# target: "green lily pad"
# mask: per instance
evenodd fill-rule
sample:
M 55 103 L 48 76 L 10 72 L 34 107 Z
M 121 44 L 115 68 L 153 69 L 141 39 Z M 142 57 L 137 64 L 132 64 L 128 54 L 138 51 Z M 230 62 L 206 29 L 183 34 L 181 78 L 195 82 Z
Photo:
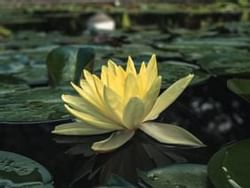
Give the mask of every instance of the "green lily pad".
M 209 177 L 216 188 L 245 188 L 250 187 L 250 182 L 249 178 L 250 170 L 249 168 L 250 164 L 250 139 L 247 139 L 234 144 L 232 144 L 223 148 L 215 154 L 209 162 L 208 165 L 208 173 Z
M 8 88 L 0 95 L 0 122 L 19 122 L 23 121 L 28 122 L 36 122 L 56 120 L 69 119 L 70 117 L 64 108 L 63 102 L 61 99 L 61 95 L 64 93 L 71 93 L 74 91 L 69 87 L 61 88 L 53 89 L 55 88 L 45 87 L 32 89 L 28 88 L 24 89 L 17 89 L 21 87 L 18 84 L 16 87 Z
M 0 64 L 0 73 L 1 81 L 1 82 L 12 83 L 26 83 L 30 85 L 38 83 L 46 83 L 48 82 L 46 66 L 41 56 L 37 57 L 32 57 L 30 56 L 34 54 L 28 53 L 24 54 L 16 53 L 7 53 L 3 54 L 0 54 L 0 60 L 2 60 Z
M 250 80 L 248 79 L 231 79 L 227 81 L 227 87 L 232 91 L 243 98 L 249 102 L 250 102 Z
M 25 84 L 20 84 L 12 85 L 14 84 L 1 83 L 0 81 L 0 95 L 8 94 L 16 92 L 25 90 L 29 88 L 29 86 Z
M 228 50 L 219 50 L 214 52 L 203 56 L 203 57 L 198 60 L 198 64 L 204 69 L 211 73 L 213 75 L 248 75 L 250 72 L 250 57 L 248 52 L 240 50 L 234 49 L 235 50 L 232 49 Z
M 163 168 L 155 169 L 145 173 L 146 172 L 140 172 L 139 175 L 142 179 L 142 180 L 153 188 L 174 188 L 178 187 L 183 188 L 209 188 L 209 184 L 207 176 L 207 166 L 205 165 L 193 164 L 178 164 L 174 165 L 171 165 Z
M 24 69 L 25 65 L 24 63 L 20 63 L 20 60 L 23 58 L 19 56 L 10 56 L 4 55 L 6 56 L 1 55 L 3 56 L 0 56 L 0 65 L 1 69 L 0 70 L 0 74 L 5 74 L 3 75 L 9 74 L 13 74 L 19 72 Z M 13 63 L 10 63 L 11 62 Z
M 179 79 L 189 74 L 192 74 L 192 72 L 195 76 L 191 83 L 191 85 L 193 84 L 197 84 L 203 82 L 208 79 L 209 79 L 210 75 L 205 72 L 200 71 L 198 67 L 194 66 L 194 65 L 183 62 L 173 61 L 164 61 L 166 62 L 161 62 L 158 64 L 159 70 L 159 75 L 163 76 L 162 77 L 162 88 L 166 88 Z
M 15 153 L 4 151 L 0 151 L 0 187 L 4 187 L 5 188 L 9 187 L 16 188 L 38 188 L 42 187 L 47 188 L 53 188 L 53 183 L 52 178 L 50 174 L 47 169 L 46 169 L 40 164 L 33 160 L 21 155 Z
M 234 35 L 232 34 L 224 35 L 202 37 L 198 36 L 179 36 L 171 41 L 157 41 L 151 44 L 155 49 L 167 51 L 178 52 L 182 54 L 186 59 L 196 63 L 205 71 L 212 75 L 242 75 L 249 74 L 250 61 L 248 49 L 250 48 L 250 42 L 249 37 L 244 34 Z
M 50 81 L 52 85 L 63 85 L 67 82 L 73 81 L 78 84 L 81 74 L 82 76 L 82 72 L 83 68 L 89 67 L 89 68 L 93 67 L 94 60 L 95 54 L 92 48 L 81 48 L 79 49 L 75 47 L 70 47 L 65 46 L 67 47 L 59 47 L 54 49 L 48 54 L 47 59 L 47 65 Z

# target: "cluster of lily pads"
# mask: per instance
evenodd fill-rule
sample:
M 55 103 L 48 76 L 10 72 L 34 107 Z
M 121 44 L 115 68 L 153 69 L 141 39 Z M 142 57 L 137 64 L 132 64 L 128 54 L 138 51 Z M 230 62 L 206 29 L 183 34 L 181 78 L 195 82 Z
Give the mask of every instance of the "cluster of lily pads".
M 85 38 L 75 37 L 68 37 L 51 35 L 21 32 L 16 35 L 8 42 L 1 44 L 4 50 L 1 53 L 1 80 L 2 94 L 1 98 L 5 99 L 7 94 L 10 98 L 14 97 L 13 104 L 7 104 L 4 101 L 0 103 L 3 107 L 1 111 L 0 120 L 3 122 L 11 120 L 14 121 L 36 121 L 64 118 L 67 114 L 61 106 L 61 102 L 53 100 L 44 101 L 42 97 L 47 95 L 52 98 L 52 95 L 46 93 L 46 89 L 42 88 L 41 96 L 31 94 L 27 100 L 25 92 L 30 92 L 29 86 L 44 85 L 48 84 L 48 80 L 47 70 L 45 62 L 47 53 L 59 45 L 59 41 L 67 41 L 67 43 L 76 44 L 69 47 L 63 47 L 55 53 L 64 53 L 63 60 L 59 59 L 61 63 L 62 71 L 67 70 L 67 66 L 75 62 L 79 47 L 92 47 L 95 51 L 95 64 L 93 65 L 93 72 L 96 73 L 100 72 L 101 64 L 111 57 L 116 62 L 121 63 L 125 61 L 128 54 L 135 57 L 135 64 L 139 66 L 142 60 L 147 60 L 154 51 L 156 53 L 159 61 L 159 74 L 163 76 L 162 85 L 164 89 L 179 78 L 191 73 L 195 73 L 195 77 L 192 84 L 200 83 L 212 76 L 247 76 L 249 63 L 249 32 L 248 28 L 250 27 L 248 23 L 233 23 L 215 27 L 200 31 L 195 35 L 191 31 L 178 29 L 164 33 L 155 30 L 143 31 L 137 33 L 117 32 L 106 37 L 111 41 L 119 42 L 120 47 L 113 47 L 112 44 L 108 45 L 93 44 Z M 64 77 L 68 82 L 73 79 L 72 75 L 73 71 L 65 71 Z M 45 105 L 55 106 L 51 110 L 45 111 L 39 111 L 39 107 Z M 58 98 L 62 93 L 59 88 L 52 92 L 56 95 L 54 99 Z M 37 103 L 38 108 L 34 108 L 28 116 L 23 115 Z M 43 40 L 44 45 L 41 47 L 36 43 Z M 12 109 L 18 110 L 20 114 L 12 113 Z M 222 29 L 229 34 L 220 33 Z M 88 41 L 88 45 L 82 45 L 80 44 Z M 19 99 L 27 101 L 18 102 Z M 68 87 L 68 83 L 62 86 Z M 136 45 L 132 42 L 136 40 Z M 53 68 L 57 71 L 57 66 Z M 39 88 L 34 89 L 39 91 Z M 20 50 L 16 51 L 15 48 Z
M 157 53 L 159 74 L 162 78 L 162 89 L 167 88 L 176 81 L 189 74 L 195 74 L 190 87 L 199 84 L 205 84 L 210 77 L 220 77 L 228 79 L 228 88 L 249 101 L 250 92 L 248 76 L 250 72 L 250 56 L 249 52 L 250 46 L 249 31 L 250 25 L 248 21 L 244 23 L 233 23 L 217 25 L 197 32 L 183 29 L 174 29 L 163 32 L 152 29 L 136 32 L 124 32 L 118 31 L 105 36 L 105 44 L 93 42 L 90 36 L 82 37 L 67 37 L 57 33 L 51 34 L 41 33 L 19 32 L 6 42 L 1 42 L 0 59 L 0 125 L 9 125 L 22 123 L 33 124 L 46 123 L 56 124 L 67 121 L 71 122 L 74 118 L 67 113 L 60 98 L 62 94 L 71 94 L 75 92 L 71 89 L 69 81 L 78 82 L 83 68 L 87 69 L 93 73 L 100 74 L 102 65 L 107 59 L 111 58 L 123 67 L 128 54 L 134 57 L 135 66 L 139 68 L 142 61 L 148 62 L 152 52 Z M 250 183 L 247 177 L 249 170 L 243 166 L 249 166 L 249 139 L 225 147 L 213 156 L 208 165 L 188 164 L 177 164 L 158 169 L 140 171 L 136 172 L 139 181 L 137 186 L 149 186 L 157 188 L 166 187 L 203 187 L 230 188 L 249 187 Z M 124 178 L 115 176 L 108 181 L 106 187 L 136 187 L 126 181 L 126 174 Z M 111 161 L 104 159 L 106 165 L 91 167 L 91 172 L 84 175 L 93 175 L 97 172 L 104 176 L 105 169 L 113 169 Z M 148 158 L 155 158 L 149 151 L 153 151 L 152 146 L 142 144 L 142 150 Z M 165 152 L 161 150 L 155 163 L 161 156 L 166 160 L 178 157 L 168 157 L 175 152 Z M 0 169 L 0 178 L 6 178 L 6 169 Z M 117 152 L 115 158 L 119 159 L 123 150 Z M 72 46 L 60 47 L 62 41 Z M 43 41 L 43 47 L 37 44 Z M 72 153 L 79 150 L 70 149 Z M 127 149 L 130 153 L 134 149 Z M 101 180 L 111 178 L 107 176 Z M 188 162 L 183 159 L 179 162 Z M 91 156 L 95 155 L 90 150 Z M 158 164 L 153 166 L 162 166 Z

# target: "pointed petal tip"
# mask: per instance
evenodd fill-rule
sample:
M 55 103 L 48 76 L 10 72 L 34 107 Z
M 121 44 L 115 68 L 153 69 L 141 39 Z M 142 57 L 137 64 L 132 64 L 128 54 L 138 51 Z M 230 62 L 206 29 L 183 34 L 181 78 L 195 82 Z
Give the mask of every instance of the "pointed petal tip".
M 67 103 L 67 95 L 63 94 L 61 96 L 62 101 L 65 103 Z
M 136 74 L 136 71 L 133 59 L 132 60 L 131 56 L 128 56 L 127 64 L 126 69 L 127 74 L 129 72 L 130 72 L 134 74 Z
M 157 62 L 156 54 L 152 54 L 149 62 L 155 62 L 153 63 Z
M 128 63 L 132 63 L 130 64 L 134 65 L 134 62 L 132 57 L 130 56 L 128 56 Z
M 108 59 L 107 64 L 109 65 L 110 64 L 116 66 L 117 66 L 115 62 L 111 59 Z
M 152 58 L 156 59 L 156 54 L 154 52 L 151 57 Z
M 194 76 L 193 72 L 192 74 L 189 74 L 188 76 L 191 80 Z
M 65 104 L 64 103 L 64 107 L 69 111 L 70 111 L 70 109 L 69 105 Z
M 183 79 L 185 79 L 187 84 L 187 87 L 189 83 L 190 85 L 190 83 L 193 79 L 195 75 L 193 74 L 189 74 L 185 77 Z M 182 78 L 180 79 L 181 81 Z
M 71 81 L 70 83 L 73 88 L 78 87 L 75 83 Z
M 65 96 L 65 94 L 62 94 L 61 97 L 61 98 L 64 102 Z
M 140 131 L 141 130 L 151 137 L 155 139 L 159 142 L 165 144 L 181 145 L 186 146 L 195 147 L 205 147 L 206 145 L 202 143 L 199 139 L 189 132 L 181 127 L 175 125 L 164 123 L 150 122 L 146 122 L 140 127 Z
M 83 69 L 84 76 L 86 75 L 84 74 L 89 74 L 89 72 L 85 69 Z
M 72 103 L 72 101 L 76 96 L 66 94 L 62 94 L 61 96 L 61 100 L 62 98 L 63 102 L 68 103 Z M 79 98 L 80 98 L 80 97 L 79 96 Z
M 51 134 L 62 135 L 67 135 L 60 132 L 62 131 L 59 130 L 53 129 L 55 130 L 51 131 Z

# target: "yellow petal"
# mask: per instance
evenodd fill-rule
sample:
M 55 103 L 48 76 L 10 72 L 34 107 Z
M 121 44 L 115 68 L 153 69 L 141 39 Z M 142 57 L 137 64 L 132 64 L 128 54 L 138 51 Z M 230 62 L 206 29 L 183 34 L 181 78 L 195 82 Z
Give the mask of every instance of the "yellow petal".
M 116 91 L 116 93 L 122 97 L 124 96 L 124 86 L 126 75 L 125 71 L 121 68 L 123 67 L 118 66 L 120 67 L 116 66 L 116 76 L 117 77 L 113 78 L 115 82 L 115 85 L 111 87 L 112 89 Z
M 147 77 L 149 78 L 148 80 L 148 84 L 147 82 L 148 87 L 150 87 L 152 83 L 152 81 L 153 81 L 157 78 L 158 74 L 157 65 L 156 55 L 154 53 L 151 57 L 151 59 L 150 59 L 148 64 L 146 68 L 147 72 Z
M 101 101 L 102 104 L 103 102 L 103 92 L 104 86 L 100 79 L 95 75 L 93 75 L 93 77 L 97 93 Z
M 155 103 L 160 91 L 161 83 L 161 78 L 159 75 L 154 81 L 151 86 L 145 94 L 144 98 L 143 96 L 143 101 L 145 105 L 145 116 L 150 112 L 152 108 Z
M 108 78 L 107 71 L 107 67 L 103 65 L 101 71 L 101 80 L 104 85 L 108 85 Z
M 62 98 L 62 99 L 65 103 L 69 104 L 69 105 L 77 110 L 83 111 L 85 112 L 88 109 L 90 109 L 94 111 L 97 109 L 92 105 L 92 107 L 90 104 L 86 104 L 86 103 L 83 98 L 77 96 L 65 95 L 63 93 Z M 86 105 L 87 107 L 87 108 L 86 110 Z
M 118 75 L 119 73 L 120 75 L 120 77 L 123 78 L 124 81 L 126 74 L 126 73 L 124 69 L 120 66 L 118 66 L 116 71 Z
M 126 143 L 126 142 L 132 138 L 135 132 L 134 131 L 130 131 L 126 130 L 127 131 L 118 131 L 111 134 L 111 136 L 104 140 L 97 142 L 94 143 L 91 148 L 96 151 L 99 152 L 108 152 L 116 149 L 120 147 Z
M 116 69 L 117 65 L 110 59 L 108 61 L 108 70 L 109 74 L 112 73 L 114 75 L 116 75 Z
M 69 105 L 71 107 L 76 110 L 81 112 L 86 113 L 93 116 L 98 119 L 101 120 L 112 123 L 113 122 L 111 116 L 108 114 L 103 110 L 102 111 L 100 110 L 96 107 L 87 101 L 86 101 L 82 98 L 75 96 L 66 95 L 62 95 L 62 97 L 63 101 Z
M 145 93 L 146 88 L 147 84 L 147 78 L 148 80 L 146 69 L 146 67 L 144 61 L 141 65 L 140 70 L 138 76 L 138 82 L 140 90 L 140 93 L 143 93 L 141 94 Z
M 97 101 L 92 93 L 91 89 L 90 89 L 85 80 L 81 80 L 80 83 L 81 81 L 81 85 L 84 89 L 84 90 L 79 87 L 73 83 L 71 83 L 72 86 L 77 92 L 81 97 L 90 103 L 94 105 L 100 109 L 103 107 L 97 102 Z
M 110 112 L 111 110 L 111 112 L 118 122 L 121 122 L 122 116 L 123 106 L 121 97 L 118 95 L 111 89 L 105 86 L 104 87 L 104 102 L 107 107 Z
M 107 74 L 106 79 L 107 77 L 107 82 L 106 86 L 107 86 L 117 93 L 118 95 L 122 96 L 123 94 L 124 86 L 123 82 L 124 79 L 121 74 L 118 73 L 120 73 L 118 69 L 119 69 L 113 62 L 112 64 L 109 60 L 108 65 Z
M 94 127 L 90 125 L 84 124 L 86 123 L 77 122 L 73 122 L 71 123 L 67 123 L 56 126 L 52 133 L 56 134 L 65 135 L 76 135 L 74 136 L 81 135 L 95 135 L 107 133 L 112 131 L 113 130 L 99 129 Z
M 148 123 L 143 123 L 143 124 L 140 128 L 141 130 L 147 134 L 161 143 L 168 144 L 184 145 L 197 147 L 201 147 L 205 146 L 201 141 L 189 132 L 182 128 L 181 127 L 169 124 L 152 122 L 146 122 Z
M 114 91 L 121 97 L 123 97 L 124 89 L 124 76 L 121 74 L 120 73 L 118 69 L 117 67 L 117 69 L 118 73 L 117 71 L 116 75 L 111 76 L 109 73 L 109 84 L 107 86 Z
M 128 58 L 126 70 L 127 73 L 131 73 L 135 75 L 136 74 L 136 70 L 134 64 L 134 63 L 131 57 L 129 56 Z
M 123 122 L 125 126 L 129 129 L 133 129 L 137 128 L 140 124 L 142 120 L 144 117 L 144 104 L 142 100 L 136 97 L 134 97 L 130 99 L 125 108 L 123 114 Z
M 116 122 L 112 122 L 106 119 L 105 119 L 91 115 L 87 113 L 82 112 L 75 110 L 67 105 L 65 105 L 65 108 L 74 116 L 81 120 L 85 123 L 88 124 L 97 128 L 104 129 L 112 130 L 116 130 L 123 129 L 118 125 L 114 123 Z
M 83 70 L 84 75 L 85 79 L 93 91 L 93 92 L 97 92 L 95 90 L 95 84 L 93 78 L 94 77 L 90 74 L 92 73 L 90 73 L 86 70 Z
M 81 98 L 84 103 L 83 107 L 80 108 L 86 107 L 85 108 L 85 109 L 89 109 L 91 111 L 96 115 L 101 114 L 110 120 L 114 121 L 119 124 L 121 121 L 122 120 L 118 119 L 117 118 L 113 113 L 107 106 L 106 102 L 104 101 L 103 90 L 103 85 L 97 87 L 101 87 L 97 90 L 100 90 L 99 93 L 102 89 L 102 93 L 100 93 L 102 99 L 102 100 L 101 104 L 96 102 L 92 95 L 86 90 L 82 91 L 84 90 L 80 88 L 72 83 L 72 85 L 76 91 L 80 94 Z M 72 106 L 72 102 L 70 103 L 70 100 L 67 100 L 66 103 L 70 104 L 70 106 Z M 84 81 L 82 79 L 81 81 L 81 85 L 83 85 Z M 73 103 L 75 104 L 79 102 L 77 101 Z M 76 108 L 77 109 L 75 105 L 74 108 Z
M 131 97 L 135 97 L 140 95 L 139 90 L 139 88 L 137 80 L 135 75 L 130 73 L 129 73 L 125 81 L 124 96 L 124 103 L 127 103 L 128 101 Z
M 175 101 L 178 96 L 179 96 L 192 80 L 193 76 L 192 74 L 180 79 L 173 84 L 167 89 L 157 98 L 156 102 L 153 107 L 151 111 L 147 116 L 145 119 L 145 121 L 150 120 L 157 118 L 160 113 Z
M 102 95 L 102 89 L 100 81 L 99 83 L 99 78 L 98 78 L 94 75 L 90 74 L 87 70 L 82 71 L 84 72 L 84 76 L 86 81 L 86 85 L 82 84 L 82 89 L 83 89 L 85 93 L 87 89 L 88 91 L 90 87 L 91 92 L 88 94 L 91 95 L 96 102 L 97 103 L 101 106 L 103 102 L 102 103 L 102 98 L 101 93 Z M 82 82 L 81 82 L 79 83 L 84 83 Z

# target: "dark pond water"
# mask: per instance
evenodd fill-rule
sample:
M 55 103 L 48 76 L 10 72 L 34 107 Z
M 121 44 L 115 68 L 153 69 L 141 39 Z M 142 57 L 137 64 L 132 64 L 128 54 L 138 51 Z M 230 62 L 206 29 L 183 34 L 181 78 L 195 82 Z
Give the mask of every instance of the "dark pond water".
M 158 120 L 162 122 L 174 122 L 179 125 L 184 127 L 203 141 L 208 147 L 204 149 L 186 149 L 180 148 L 170 152 L 175 154 L 179 157 L 174 157 L 174 160 L 164 161 L 168 164 L 182 162 L 206 163 L 214 152 L 225 144 L 246 138 L 250 136 L 249 118 L 250 106 L 247 102 L 229 91 L 226 87 L 226 78 L 211 78 L 207 83 L 194 86 L 186 90 L 182 96 L 168 109 L 162 113 Z M 90 164 L 90 159 L 95 161 L 96 166 L 106 160 L 106 174 L 113 172 L 129 178 L 133 182 L 133 172 L 135 167 L 131 163 L 125 171 L 129 171 L 124 174 L 124 170 L 114 168 L 107 162 L 107 158 L 112 159 L 112 164 L 116 164 L 117 159 L 120 162 L 122 158 L 130 156 L 132 159 L 137 157 L 134 152 L 141 152 L 141 161 L 148 161 L 147 156 L 142 154 L 139 147 L 133 150 L 128 149 L 132 143 L 129 143 L 121 149 L 106 156 L 101 154 L 94 157 L 86 157 L 82 154 L 76 155 L 72 155 L 72 153 L 77 154 L 84 150 L 85 146 L 78 145 L 78 149 L 72 150 L 71 154 L 65 152 L 71 147 L 81 142 L 81 139 L 59 139 L 62 143 L 57 143 L 55 138 L 50 132 L 57 123 L 50 122 L 50 123 L 23 124 L 10 125 L 2 124 L 0 127 L 0 150 L 10 151 L 21 154 L 41 163 L 50 171 L 54 178 L 55 183 L 55 187 L 68 188 L 70 183 L 81 174 L 87 173 L 83 168 L 86 164 Z M 75 183 L 74 187 L 98 185 L 102 172 L 97 173 L 93 172 L 92 180 L 89 180 L 85 177 Z M 140 166 L 142 170 L 154 167 L 149 165 L 144 166 Z

